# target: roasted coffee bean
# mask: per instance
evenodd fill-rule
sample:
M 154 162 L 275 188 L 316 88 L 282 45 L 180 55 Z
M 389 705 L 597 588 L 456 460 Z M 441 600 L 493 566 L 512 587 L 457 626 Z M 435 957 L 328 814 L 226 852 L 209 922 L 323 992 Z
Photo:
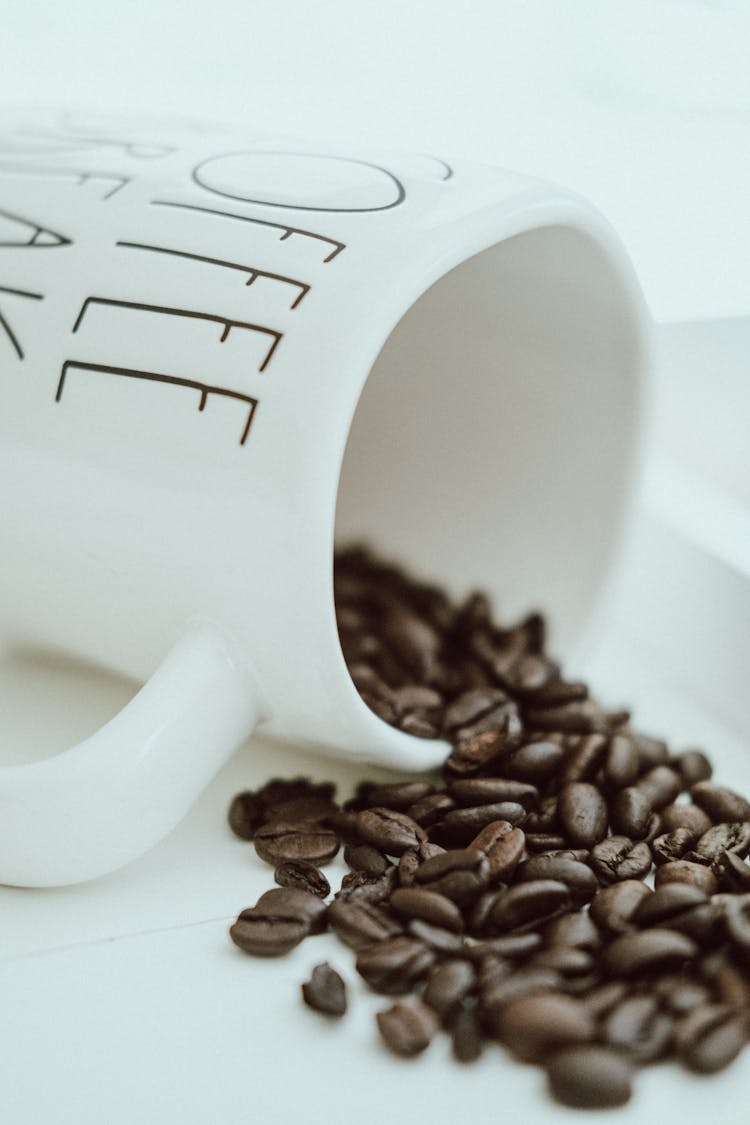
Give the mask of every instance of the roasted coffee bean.
M 725 1006 L 716 1004 L 695 1008 L 680 1020 L 675 1030 L 675 1045 L 679 1058 L 690 1069 L 699 1073 L 714 1073 L 730 1064 L 738 1055 L 746 1040 L 746 1027 L 744 1018 Z
M 670 1042 L 672 1033 L 673 1019 L 661 1010 L 658 998 L 652 994 L 628 996 L 609 1012 L 604 1022 L 602 1032 L 604 1041 L 636 1062 L 643 1064 L 664 1056 Z
M 525 966 L 505 978 L 482 989 L 480 1000 L 482 1021 L 489 1034 L 497 1036 L 498 1021 L 505 1006 L 522 998 L 534 995 L 546 995 L 559 992 L 564 988 L 565 982 L 561 975 L 552 969 L 544 968 L 532 968 Z
M 589 991 L 582 999 L 584 1003 L 595 1019 L 602 1019 L 624 999 L 629 991 L 629 985 L 623 980 L 612 980 L 597 986 Z
M 340 940 L 355 950 L 359 950 L 402 933 L 402 926 L 387 912 L 369 903 L 341 900 L 336 899 L 328 908 L 328 920 L 330 927 Z
M 394 891 L 391 897 L 390 904 L 396 915 L 408 920 L 419 919 L 432 925 L 458 933 L 463 931 L 463 916 L 454 902 L 442 895 L 423 887 L 403 887 Z
M 398 720 L 409 714 L 417 713 L 422 717 L 435 723 L 438 730 L 441 724 L 444 699 L 439 692 L 427 686 L 416 684 L 408 684 L 394 689 L 390 693 L 390 700 L 394 708 Z M 377 803 L 382 804 L 388 804 L 392 807 L 403 808 L 408 806 L 393 803 L 392 798 L 384 796 Z M 408 783 L 404 785 L 419 785 L 424 784 L 419 782 Z
M 275 804 L 272 808 L 268 809 L 265 822 L 266 825 L 280 824 L 286 826 L 294 826 L 301 829 L 324 821 L 329 815 L 334 814 L 338 811 L 337 806 L 330 800 L 315 794 L 309 794 Z
M 246 791 L 235 796 L 231 803 L 228 814 L 228 822 L 235 835 L 244 840 L 252 840 L 256 832 L 264 822 L 266 811 L 265 801 L 256 792 Z
M 614 798 L 610 807 L 610 819 L 613 830 L 617 833 L 639 840 L 647 836 L 649 832 L 653 810 L 647 794 L 635 786 L 629 786 L 619 791 Z
M 560 743 L 550 740 L 536 740 L 523 745 L 508 757 L 503 764 L 504 770 L 509 778 L 521 780 L 533 784 L 543 783 L 556 773 L 564 756 L 564 748 Z
M 421 827 L 425 829 L 438 822 L 445 813 L 455 808 L 456 803 L 454 799 L 445 792 L 428 794 L 408 807 L 406 814 Z
M 315 782 L 308 777 L 300 776 L 293 779 L 273 778 L 258 791 L 258 795 L 264 802 L 271 813 L 279 806 L 287 802 L 310 798 L 315 798 L 327 803 L 331 803 L 335 795 L 335 785 L 330 782 Z
M 321 898 L 327 897 L 330 893 L 330 885 L 328 880 L 318 868 L 311 864 L 303 861 L 287 861 L 276 868 L 274 875 L 275 880 L 280 886 L 294 888 L 309 892 Z
M 718 891 L 718 880 L 709 867 L 684 860 L 673 860 L 657 867 L 654 882 L 657 888 L 671 882 L 685 883 L 702 890 L 706 895 L 710 895 Z
M 549 969 L 559 974 L 566 979 L 588 976 L 595 970 L 596 964 L 594 956 L 589 952 L 573 946 L 551 946 L 534 954 L 527 963 L 527 967 L 531 969 Z
M 482 962 L 486 957 L 501 958 L 506 958 L 510 960 L 521 960 L 533 953 L 542 946 L 542 938 L 540 934 L 535 932 L 526 932 L 522 934 L 510 934 L 480 941 L 467 947 L 465 955 L 473 961 Z
M 408 887 L 413 885 L 415 881 L 417 871 L 421 863 L 419 854 L 416 848 L 410 848 L 401 855 L 398 865 L 398 882 L 401 887 Z
M 710 993 L 708 988 L 699 982 L 681 974 L 665 974 L 653 983 L 653 988 L 667 1011 L 676 1016 L 682 1016 L 694 1008 L 710 1002 Z
M 382 903 L 388 898 L 396 883 L 397 869 L 392 866 L 381 876 L 369 876 L 362 872 L 351 872 L 342 879 L 342 886 L 335 896 L 336 901 L 367 903 L 375 905 Z
M 525 710 L 525 718 L 528 726 L 542 731 L 551 730 L 573 734 L 599 733 L 608 735 L 617 732 L 629 719 L 629 712 L 625 710 L 620 711 L 606 712 L 590 698 L 582 701 L 573 701 L 562 706 L 551 707 L 542 709 L 537 706 Z
M 388 855 L 400 856 L 410 848 L 416 848 L 425 837 L 423 829 L 404 813 L 381 807 L 375 807 L 362 810 L 357 815 L 357 829 L 362 840 Z
M 397 1003 L 387 1010 L 377 1013 L 376 1020 L 381 1037 L 386 1046 L 394 1053 L 403 1057 L 413 1057 L 421 1053 L 428 1047 L 438 1028 L 437 1018 L 432 1010 L 425 1004 L 418 1001 L 411 1004 Z
M 474 776 L 507 751 L 511 744 L 506 731 L 488 731 L 459 741 L 454 747 L 444 766 L 444 773 L 447 778 Z
M 665 832 L 672 832 L 678 829 L 686 829 L 692 834 L 693 840 L 697 839 L 711 827 L 712 822 L 708 814 L 695 804 L 682 804 L 678 803 L 667 806 L 660 811 L 661 828 Z
M 571 904 L 571 896 L 569 888 L 560 881 L 538 879 L 511 887 L 500 895 L 491 910 L 490 921 L 495 930 L 501 933 L 523 927 L 531 928 L 541 925 L 569 908 Z
M 642 775 L 636 783 L 636 787 L 646 795 L 653 809 L 659 809 L 672 803 L 681 791 L 682 787 L 681 781 L 677 773 L 665 765 L 657 765 Z
M 303 889 L 295 888 L 278 887 L 267 890 L 257 900 L 255 911 L 263 912 L 275 917 L 301 918 L 309 925 L 311 933 L 320 933 L 326 928 L 328 907 L 319 897 Z M 248 912 L 244 911 L 239 915 L 242 917 Z
M 528 809 L 536 807 L 539 800 L 539 792 L 535 786 L 519 780 L 488 777 L 455 779 L 448 786 L 449 792 L 458 804 L 465 806 L 493 805 L 502 802 L 511 802 L 519 804 Z
M 642 879 L 649 873 L 652 865 L 652 855 L 650 846 L 642 841 L 636 842 L 625 836 L 614 835 L 603 840 L 592 848 L 589 860 L 590 866 L 600 881 L 607 884 L 628 879 Z
M 693 785 L 690 792 L 694 803 L 704 810 L 714 823 L 750 821 L 750 803 L 743 797 L 730 789 L 718 786 L 709 781 L 701 781 Z
M 694 852 L 697 860 L 711 864 L 719 860 L 724 852 L 731 852 L 744 859 L 750 849 L 750 822 L 738 822 L 736 823 L 725 823 L 714 826 L 702 835 L 695 845 Z
M 708 900 L 707 894 L 696 886 L 680 882 L 672 882 L 659 887 L 654 893 L 646 897 L 639 903 L 631 917 L 635 924 L 642 927 L 669 925 L 670 919 L 691 908 L 705 904 Z
M 725 922 L 727 935 L 735 951 L 746 965 L 750 963 L 750 894 L 744 894 L 728 901 L 725 908 Z
M 501 802 L 496 804 L 457 808 L 445 814 L 437 825 L 430 829 L 430 838 L 442 843 L 447 847 L 456 848 L 470 846 L 472 840 L 484 828 L 495 821 L 504 820 L 515 826 L 523 823 L 526 818 L 526 811 L 521 804 L 513 802 Z
M 234 943 L 246 952 L 261 956 L 277 956 L 287 953 L 309 934 L 320 931 L 325 927 L 326 907 L 320 899 L 306 891 L 288 888 L 277 888 L 262 895 L 255 906 L 242 911 L 230 929 L 230 935 Z
M 608 741 L 604 736 L 595 734 L 578 737 L 573 737 L 572 744 L 567 751 L 558 774 L 558 782 L 562 785 L 572 782 L 580 782 L 587 781 L 595 775 L 600 768 L 608 747 Z
M 636 781 L 640 772 L 640 759 L 638 751 L 630 738 L 625 735 L 615 735 L 609 740 L 604 760 L 603 775 L 604 784 L 608 789 L 616 791 L 633 785 Z
M 525 836 L 520 828 L 512 827 L 508 821 L 495 821 L 485 827 L 470 843 L 470 848 L 483 850 L 489 863 L 491 883 L 510 882 L 524 853 L 525 847 Z
M 416 876 L 417 883 L 445 896 L 462 908 L 472 903 L 487 886 L 490 879 L 490 871 L 489 862 L 483 852 L 472 849 L 460 849 L 447 851 L 425 862 L 418 868 Z
M 304 983 L 301 988 L 304 1001 L 308 1006 L 324 1014 L 340 1017 L 346 1012 L 347 1004 L 345 983 L 341 977 L 326 961 L 314 967 L 310 980 Z
M 684 789 L 689 789 L 694 785 L 701 781 L 709 780 L 712 775 L 712 765 L 702 752 L 697 750 L 688 750 L 670 759 L 670 765 L 680 774 Z
M 734 964 L 726 963 L 719 967 L 712 977 L 711 982 L 718 1003 L 725 1006 L 734 1012 L 747 1013 L 750 1009 L 750 980 Z M 707 994 L 705 1000 L 709 1000 Z
M 621 1106 L 628 1102 L 632 1093 L 632 1067 L 619 1053 L 609 1048 L 591 1045 L 569 1047 L 559 1050 L 547 1061 L 546 1068 L 550 1092 L 557 1101 L 569 1107 L 595 1109 Z
M 416 918 L 408 922 L 406 927 L 409 935 L 423 942 L 432 949 L 442 954 L 450 956 L 462 956 L 465 952 L 465 945 L 462 933 L 429 923 L 421 919 Z
M 562 993 L 549 992 L 545 994 L 527 995 L 511 1001 L 498 1009 L 494 1029 L 497 1036 L 516 1057 L 524 1061 L 536 1061 L 544 1059 L 552 1051 L 560 1047 L 589 1042 L 595 1037 L 595 1021 L 583 1003 Z
M 652 894 L 651 889 L 643 883 L 635 880 L 625 880 L 598 891 L 591 903 L 590 916 L 599 929 L 610 936 L 624 933 L 633 927 L 632 917 L 642 900 Z
M 559 855 L 539 854 L 523 861 L 517 869 L 516 879 L 519 884 L 533 880 L 555 880 L 568 886 L 572 903 L 579 905 L 589 900 L 599 889 L 599 883 L 594 873 L 589 866 L 564 854 Z
M 427 621 L 402 607 L 398 606 L 385 613 L 381 622 L 382 638 L 393 651 L 399 663 L 414 674 L 418 682 L 428 682 L 437 666 L 440 643 L 439 633 Z
M 572 781 L 562 786 L 558 801 L 558 813 L 563 832 L 574 845 L 591 848 L 603 839 L 607 830 L 608 814 L 605 802 L 599 790 L 593 785 L 587 782 Z
M 715 861 L 713 868 L 722 889 L 740 894 L 750 893 L 750 865 L 732 852 L 725 852 Z
M 695 958 L 699 948 L 691 939 L 670 929 L 657 927 L 650 929 L 625 933 L 615 938 L 605 949 L 603 955 L 603 968 L 612 975 L 629 977 L 658 970 L 672 970 Z
M 386 994 L 403 994 L 411 990 L 414 985 L 425 978 L 435 962 L 435 953 L 421 941 L 405 936 L 397 936 L 360 950 L 356 962 L 357 971 L 375 991 Z
M 476 971 L 471 962 L 461 959 L 452 959 L 443 962 L 432 971 L 423 994 L 423 999 L 437 1014 L 443 1023 L 448 1022 L 460 1006 L 465 998 L 476 986 Z
M 451 1030 L 452 1038 L 452 1055 L 457 1062 L 466 1063 L 473 1062 L 481 1056 L 483 1048 L 484 1040 L 478 1018 L 476 1005 L 462 1004 L 452 1022 Z
M 411 781 L 377 786 L 367 791 L 366 802 L 367 807 L 384 807 L 390 810 L 404 811 L 415 802 L 434 793 L 434 787 L 426 782 L 418 781 Z
M 589 912 L 579 912 L 572 914 L 562 915 L 548 923 L 544 928 L 543 934 L 545 945 L 549 947 L 569 947 L 580 948 L 590 952 L 595 952 L 601 947 L 602 937 Z
M 665 764 L 668 760 L 669 755 L 667 745 L 665 741 L 629 729 L 625 732 L 636 748 L 639 754 L 640 772 L 644 773 L 655 766 Z
M 371 876 L 379 876 L 385 873 L 390 864 L 385 855 L 370 845 L 359 845 L 347 844 L 344 850 L 344 859 L 353 871 L 360 871 Z
M 654 862 L 659 865 L 680 859 L 690 850 L 695 839 L 694 835 L 688 828 L 679 828 L 667 833 L 655 837 L 651 845 Z
M 525 832 L 525 839 L 527 851 L 535 853 L 553 851 L 563 849 L 566 843 L 565 839 L 562 835 L 556 834 L 533 833 Z
M 319 824 L 283 823 L 275 821 L 261 826 L 256 832 L 253 840 L 256 852 L 261 859 L 275 867 L 286 861 L 304 861 L 314 864 L 325 863 L 335 856 L 339 848 L 339 837 L 334 831 Z

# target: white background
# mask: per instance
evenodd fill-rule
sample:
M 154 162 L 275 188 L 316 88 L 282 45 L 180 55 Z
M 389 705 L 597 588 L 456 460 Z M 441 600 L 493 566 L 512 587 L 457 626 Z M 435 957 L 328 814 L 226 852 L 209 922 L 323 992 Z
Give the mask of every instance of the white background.
M 664 334 L 657 398 L 657 445 L 625 594 L 611 621 L 611 643 L 589 670 L 612 703 L 633 700 L 639 722 L 681 745 L 695 740 L 717 755 L 721 777 L 748 787 L 747 612 L 750 553 L 746 496 L 747 398 L 745 317 L 750 316 L 750 9 L 742 0 L 551 0 L 470 2 L 302 0 L 136 0 L 116 5 L 93 0 L 0 0 L 0 106 L 35 100 L 77 108 L 205 116 L 286 132 L 485 160 L 558 180 L 590 197 L 614 223 L 632 254 L 652 311 L 660 321 L 703 321 L 686 335 Z M 495 1049 L 472 1071 L 450 1066 L 443 1042 L 413 1067 L 398 1064 L 376 1047 L 370 1012 L 380 1004 L 358 987 L 347 952 L 325 937 L 302 946 L 290 961 L 265 963 L 241 956 L 226 939 L 227 920 L 269 885 L 269 871 L 224 826 L 230 795 L 277 772 L 318 772 L 352 788 L 354 771 L 254 741 L 239 754 L 170 839 L 125 871 L 86 886 L 47 892 L 0 888 L 0 1050 L 3 1061 L 0 1113 L 6 1125 L 210 1124 L 229 1121 L 349 1123 L 354 1092 L 363 1097 L 362 1125 L 411 1119 L 447 1125 L 464 1116 L 481 1125 L 510 1115 L 531 1125 L 575 1120 L 545 1101 L 537 1071 L 510 1064 Z M 132 694 L 134 686 L 83 669 L 0 656 L 0 746 L 33 756 L 55 752 L 93 731 Z M 745 1122 L 750 1059 L 745 1058 L 723 1077 L 701 1082 L 668 1067 L 643 1074 L 637 1100 L 624 1113 L 586 1121 Z M 300 1008 L 297 989 L 312 963 L 329 955 L 354 985 L 346 1027 L 331 1028 Z M 736 317 L 716 367 L 712 328 Z M 652 582 L 655 558 L 667 579 L 662 590 Z

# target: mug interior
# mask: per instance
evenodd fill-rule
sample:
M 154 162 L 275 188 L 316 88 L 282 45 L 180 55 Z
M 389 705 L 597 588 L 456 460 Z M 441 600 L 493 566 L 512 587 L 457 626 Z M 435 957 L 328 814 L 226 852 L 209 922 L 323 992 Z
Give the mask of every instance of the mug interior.
M 434 283 L 405 313 L 384 344 L 361 395 L 346 446 L 338 492 L 335 533 L 337 546 L 362 541 L 458 595 L 478 586 L 490 593 L 504 622 L 532 609 L 543 609 L 551 625 L 554 651 L 567 657 L 587 631 L 619 547 L 633 485 L 641 414 L 639 372 L 642 342 L 630 284 L 598 242 L 583 230 L 555 224 L 511 237 L 461 263 Z

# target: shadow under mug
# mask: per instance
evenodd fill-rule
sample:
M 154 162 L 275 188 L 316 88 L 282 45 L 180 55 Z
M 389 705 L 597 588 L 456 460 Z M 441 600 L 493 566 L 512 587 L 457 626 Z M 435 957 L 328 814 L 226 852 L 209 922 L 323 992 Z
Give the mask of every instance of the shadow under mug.
M 412 770 L 435 767 L 447 754 L 444 742 L 419 740 L 386 725 L 364 705 L 349 677 L 338 640 L 332 582 L 333 544 L 364 540 L 457 594 L 479 585 L 495 597 L 505 617 L 542 605 L 551 617 L 556 648 L 567 657 L 584 643 L 620 552 L 634 491 L 641 439 L 648 321 L 631 267 L 610 228 L 586 202 L 549 184 L 494 168 L 432 157 L 349 152 L 189 123 L 107 122 L 43 113 L 14 113 L 0 120 L 0 384 L 4 401 L 0 422 L 0 636 L 10 641 L 74 654 L 147 682 L 127 707 L 92 737 L 52 759 L 0 769 L 0 881 L 25 885 L 65 884 L 113 871 L 169 832 L 232 752 L 257 727 L 280 739 L 312 743 L 330 753 Z

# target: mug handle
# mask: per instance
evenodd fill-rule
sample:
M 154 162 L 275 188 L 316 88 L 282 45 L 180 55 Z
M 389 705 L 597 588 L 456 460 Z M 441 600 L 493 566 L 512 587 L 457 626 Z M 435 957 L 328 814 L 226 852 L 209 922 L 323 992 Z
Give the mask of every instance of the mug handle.
M 89 738 L 52 758 L 25 765 L 0 767 L 0 883 L 31 887 L 66 885 L 94 878 L 127 864 L 162 839 L 184 816 L 195 799 L 258 722 L 261 708 L 257 685 L 231 641 L 213 624 L 202 622 L 190 624 L 148 681 L 122 711 Z

